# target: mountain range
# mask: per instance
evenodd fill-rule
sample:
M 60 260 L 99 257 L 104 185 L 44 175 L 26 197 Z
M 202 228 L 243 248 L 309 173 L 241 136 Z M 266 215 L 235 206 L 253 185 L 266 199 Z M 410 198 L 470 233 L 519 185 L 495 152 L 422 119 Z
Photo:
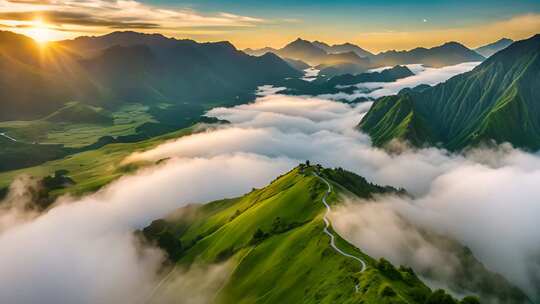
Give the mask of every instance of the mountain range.
M 107 35 L 94 37 L 82 37 L 72 40 L 51 43 L 45 48 L 25 36 L 3 31 L 0 35 L 0 66 L 4 72 L 0 77 L 0 90 L 9 94 L 10 98 L 1 98 L 0 120 L 31 119 L 42 117 L 62 107 L 66 102 L 75 100 L 107 107 L 115 104 L 135 101 L 150 104 L 165 102 L 175 104 L 233 104 L 241 96 L 252 95 L 257 86 L 288 77 L 299 77 L 303 75 L 273 53 L 258 57 L 250 56 L 238 50 L 229 42 L 200 43 L 190 40 L 179 40 L 156 34 L 151 35 L 132 32 L 115 32 Z
M 384 145 L 394 139 L 404 139 L 415 145 L 440 145 L 451 150 L 462 149 L 469 146 L 492 142 L 500 143 L 508 142 L 517 147 L 533 150 L 540 149 L 540 104 L 538 100 L 540 93 L 540 35 L 536 35 L 528 39 L 516 42 L 495 54 L 471 71 L 454 77 L 443 83 L 420 91 L 408 90 L 397 95 L 384 97 L 376 101 L 360 123 L 359 128 L 370 135 L 374 144 Z
M 284 58 L 290 58 L 303 61 L 321 70 L 321 75 L 333 76 L 346 73 L 353 74 L 361 73 L 370 68 L 408 64 L 423 64 L 428 66 L 439 67 L 458 64 L 464 62 L 483 61 L 485 57 L 457 42 L 449 42 L 442 45 L 431 48 L 417 48 L 407 51 L 389 51 L 373 54 L 356 45 L 349 43 L 331 46 L 323 42 L 318 41 L 312 42 L 299 38 L 281 49 L 265 48 L 257 50 L 247 49 L 244 51 L 250 54 L 259 56 L 270 52 L 274 53 Z
M 377 66 L 390 66 L 400 64 L 422 64 L 434 67 L 441 67 L 466 62 L 483 61 L 485 58 L 461 44 L 456 42 L 448 42 L 442 45 L 430 48 L 416 48 L 409 51 L 388 51 L 377 54 L 373 60 Z
M 312 44 L 330 54 L 344 53 L 349 52 L 353 52 L 357 55 L 361 57 L 365 57 L 369 58 L 374 56 L 374 54 L 356 45 L 351 43 L 347 43 L 330 45 L 324 42 L 318 41 L 313 41 Z

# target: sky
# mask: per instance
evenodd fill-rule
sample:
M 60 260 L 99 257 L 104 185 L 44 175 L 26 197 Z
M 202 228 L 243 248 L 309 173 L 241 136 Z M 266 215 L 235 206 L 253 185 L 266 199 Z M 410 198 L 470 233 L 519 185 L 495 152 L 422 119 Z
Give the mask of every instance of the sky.
M 460 42 L 470 47 L 476 47 L 502 38 L 523 39 L 540 32 L 540 0 L 526 0 L 506 1 L 494 0 L 466 1 L 462 0 L 446 1 L 441 0 L 421 1 L 396 0 L 392 1 L 337 0 L 333 1 L 309 0 L 287 1 L 283 0 L 267 1 L 244 0 L 240 1 L 211 0 L 187 1 L 159 0 L 0 0 L 0 29 L 19 32 L 43 41 L 65 39 L 83 35 L 96 35 L 118 30 L 131 30 L 162 33 L 167 36 L 205 41 L 229 40 L 239 48 L 255 48 L 267 46 L 280 47 L 299 37 L 310 40 L 320 40 L 330 43 L 352 42 L 374 52 L 392 49 L 410 49 L 418 46 L 431 47 L 451 40 Z

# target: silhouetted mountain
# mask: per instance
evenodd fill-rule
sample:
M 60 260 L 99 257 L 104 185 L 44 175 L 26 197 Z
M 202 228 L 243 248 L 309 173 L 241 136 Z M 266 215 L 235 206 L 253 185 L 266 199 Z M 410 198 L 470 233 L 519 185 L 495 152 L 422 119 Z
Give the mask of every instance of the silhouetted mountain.
M 74 59 L 71 55 L 52 46 L 45 48 L 40 47 L 34 40 L 25 36 L 5 31 L 0 31 L 0 87 L 1 96 L 0 101 L 0 120 L 23 118 L 37 118 L 60 107 L 72 97 L 76 96 L 73 81 L 69 81 L 72 72 L 77 72 L 72 68 L 67 68 L 73 65 Z
M 365 50 L 358 46 L 354 44 L 349 43 L 337 44 L 331 46 L 323 42 L 317 41 L 313 41 L 312 44 L 324 50 L 328 53 L 331 54 L 349 52 L 353 52 L 357 55 L 361 57 L 365 57 L 369 58 L 375 55 L 370 52 Z
M 321 70 L 321 75 L 332 76 L 344 74 L 357 74 L 362 73 L 371 68 L 386 66 L 391 66 L 409 64 L 422 64 L 434 67 L 439 67 L 458 64 L 465 62 L 482 61 L 486 58 L 477 53 L 456 42 L 449 42 L 437 47 L 429 48 L 418 48 L 408 51 L 389 51 L 380 53 L 376 55 L 372 54 L 353 44 L 347 43 L 331 46 L 323 42 L 317 41 L 311 42 L 299 38 L 281 49 L 264 48 L 257 50 L 247 49 L 246 52 L 250 54 L 257 55 L 269 52 L 273 52 L 283 58 L 289 58 L 297 60 L 301 60 Z
M 156 49 L 176 46 L 181 44 L 186 45 L 193 45 L 198 43 L 194 41 L 187 39 L 180 40 L 172 38 L 168 38 L 160 34 L 148 34 L 131 31 L 118 31 L 100 36 L 83 36 L 70 40 L 59 41 L 58 44 L 83 56 L 93 56 L 106 49 L 115 46 L 122 46 L 145 45 Z
M 478 48 L 473 51 L 475 51 L 486 58 L 491 56 L 497 52 L 507 47 L 513 43 L 513 39 L 503 38 L 495 42 Z
M 278 50 L 270 47 L 263 47 L 265 48 L 258 49 L 254 49 L 248 48 L 243 50 L 246 54 L 254 56 L 261 56 L 269 52 L 272 53 L 277 53 Z
M 375 145 L 383 145 L 395 138 L 405 139 L 415 145 L 440 144 L 449 149 L 459 149 L 480 143 L 494 141 L 498 143 L 509 142 L 515 146 L 535 150 L 540 149 L 540 104 L 537 99 L 540 94 L 540 34 L 529 39 L 516 42 L 505 49 L 495 54 L 471 71 L 454 77 L 439 85 L 419 91 L 407 91 L 399 95 L 384 97 L 376 101 L 368 113 L 362 120 L 359 127 L 370 135 Z
M 207 44 L 187 44 L 183 41 L 178 45 L 161 47 L 157 50 L 146 45 L 122 46 L 115 46 L 105 50 L 101 55 L 83 63 L 100 83 L 102 88 L 107 88 L 107 92 L 115 100 L 142 102 L 154 101 L 159 102 L 197 102 L 201 103 L 232 99 L 248 91 L 253 90 L 259 85 L 270 83 L 282 78 L 302 75 L 274 54 L 268 53 L 260 57 L 249 56 L 235 49 L 230 43 L 226 42 Z
M 301 60 L 313 65 L 322 63 L 320 62 L 328 55 L 325 51 L 313 45 L 311 42 L 298 38 L 298 39 L 288 44 L 282 49 L 278 50 L 278 54 L 281 56 L 294 59 Z
M 408 51 L 389 51 L 380 53 L 371 59 L 375 65 L 382 66 L 390 66 L 402 64 L 423 64 L 434 67 L 440 67 L 449 65 L 453 65 L 465 62 L 483 61 L 486 58 L 471 50 L 459 43 L 455 42 L 449 42 L 439 46 L 427 49 L 428 48 L 418 48 Z
M 353 51 L 338 53 L 328 53 L 311 42 L 298 38 L 298 39 L 290 43 L 282 49 L 276 51 L 277 54 L 283 58 L 289 58 L 303 61 L 322 70 L 326 70 L 326 75 L 331 75 L 347 73 L 360 73 L 366 71 L 371 65 L 369 59 L 359 56 Z
M 371 82 L 391 82 L 414 75 L 414 74 L 410 69 L 405 66 L 399 66 L 398 66 L 378 72 L 365 73 L 354 75 L 350 74 L 346 74 L 332 77 L 327 81 L 329 85 L 335 86 L 342 85 L 340 86 L 352 85 L 360 83 Z
M 301 77 L 301 73 L 274 54 L 254 57 L 237 50 L 230 42 L 200 43 L 190 40 L 178 40 L 155 34 L 144 34 L 132 32 L 118 32 L 96 37 L 83 37 L 51 44 L 44 49 L 27 37 L 7 32 L 0 32 L 0 65 L 2 72 L 0 79 L 0 89 L 4 94 L 0 101 L 0 120 L 30 119 L 44 116 L 63 106 L 68 101 L 76 100 L 105 106 L 128 101 L 148 103 L 158 102 L 177 103 L 220 104 L 240 102 L 238 96 L 245 96 L 252 93 L 258 85 L 267 84 L 288 77 Z

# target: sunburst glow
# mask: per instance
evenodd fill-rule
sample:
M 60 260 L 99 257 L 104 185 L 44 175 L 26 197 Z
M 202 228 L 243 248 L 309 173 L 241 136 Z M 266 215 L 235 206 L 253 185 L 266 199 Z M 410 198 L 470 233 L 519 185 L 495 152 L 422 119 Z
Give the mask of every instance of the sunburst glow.
M 55 35 L 55 31 L 50 28 L 42 19 L 37 19 L 32 22 L 31 26 L 26 32 L 26 34 L 32 38 L 37 42 L 41 44 L 45 44 L 53 39 Z

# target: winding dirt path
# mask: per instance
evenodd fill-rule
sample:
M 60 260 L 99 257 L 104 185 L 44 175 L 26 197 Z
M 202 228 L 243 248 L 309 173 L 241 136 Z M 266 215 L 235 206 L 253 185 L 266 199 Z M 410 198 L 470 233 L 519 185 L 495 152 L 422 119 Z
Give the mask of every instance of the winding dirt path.
M 327 190 L 322 199 L 322 203 L 325 205 L 326 209 L 325 215 L 324 215 L 323 219 L 325 223 L 325 228 L 323 229 L 324 233 L 330 237 L 330 246 L 337 252 L 343 256 L 354 259 L 360 263 L 361 267 L 360 272 L 364 272 L 367 267 L 366 263 L 360 258 L 353 255 L 347 253 L 340 249 L 335 243 L 335 236 L 330 232 L 329 227 L 332 226 L 328 216 L 331 211 L 330 207 L 326 200 L 328 196 L 332 191 L 332 187 L 330 183 L 325 179 L 316 173 L 313 174 L 323 181 L 327 186 Z M 355 287 L 355 291 L 358 292 L 359 288 L 359 283 Z

